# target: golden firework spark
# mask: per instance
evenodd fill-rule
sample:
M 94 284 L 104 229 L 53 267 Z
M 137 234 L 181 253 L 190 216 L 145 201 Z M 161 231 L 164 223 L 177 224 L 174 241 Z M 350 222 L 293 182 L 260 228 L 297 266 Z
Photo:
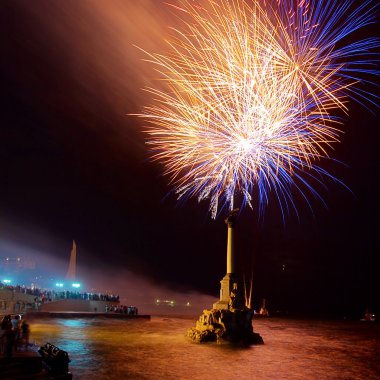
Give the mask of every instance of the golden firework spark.
M 362 56 L 377 44 L 376 39 L 368 39 L 344 45 L 346 35 L 372 22 L 368 1 L 351 13 L 350 2 L 337 3 L 333 1 L 274 1 L 270 3 L 263 1 L 248 2 L 235 0 L 202 1 L 181 1 L 182 7 L 174 7 L 182 16 L 182 28 L 174 29 L 167 54 L 149 54 L 149 59 L 155 66 L 165 84 L 165 89 L 147 88 L 155 97 L 154 105 L 145 107 L 142 116 L 152 126 L 147 130 L 153 159 L 163 163 L 166 173 L 170 177 L 179 199 L 195 196 L 200 200 L 209 199 L 212 217 L 216 217 L 218 209 L 225 207 L 232 209 L 237 198 L 241 197 L 242 203 L 252 206 L 253 193 L 256 188 L 258 203 L 261 207 L 267 204 L 269 191 L 275 192 L 282 209 L 293 203 L 292 191 L 297 188 L 306 199 L 302 186 L 317 194 L 304 177 L 329 174 L 315 163 L 323 157 L 328 157 L 328 147 L 338 140 L 340 122 L 332 115 L 332 111 L 339 109 L 347 112 L 347 99 L 358 79 L 353 76 L 352 71 L 362 72 L 366 71 Z

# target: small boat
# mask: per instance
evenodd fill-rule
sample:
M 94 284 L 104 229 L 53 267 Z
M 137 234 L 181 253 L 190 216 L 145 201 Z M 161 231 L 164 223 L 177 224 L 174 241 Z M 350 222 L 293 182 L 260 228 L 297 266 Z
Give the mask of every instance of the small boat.
M 364 318 L 360 319 L 360 321 L 367 322 L 375 322 L 376 318 L 375 314 L 368 312 L 366 312 L 364 316 Z
M 360 321 L 367 322 L 375 322 L 376 319 L 375 314 L 374 314 L 369 310 L 371 309 L 367 307 L 365 311 L 364 317 L 361 319 L 360 320 Z

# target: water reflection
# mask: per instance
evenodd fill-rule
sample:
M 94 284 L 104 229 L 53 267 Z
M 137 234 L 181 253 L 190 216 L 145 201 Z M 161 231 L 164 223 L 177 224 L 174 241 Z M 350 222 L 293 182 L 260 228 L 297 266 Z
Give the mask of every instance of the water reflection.
M 78 328 L 82 328 L 88 326 L 89 324 L 90 323 L 83 319 L 61 319 L 63 320 L 59 320 L 58 323 L 65 327 Z
M 380 366 L 377 359 L 380 352 L 380 326 L 376 324 L 369 325 L 351 322 L 317 322 L 268 319 L 255 321 L 255 330 L 263 336 L 266 345 L 260 346 L 245 347 L 211 344 L 199 345 L 188 341 L 184 334 L 195 322 L 191 319 L 167 318 L 155 317 L 151 321 L 111 320 L 48 320 L 41 323 L 32 323 L 32 338 L 42 344 L 49 342 L 69 352 L 71 358 L 70 369 L 77 379 L 188 379 L 248 379 L 346 379 L 361 378 L 372 379 L 379 378 Z

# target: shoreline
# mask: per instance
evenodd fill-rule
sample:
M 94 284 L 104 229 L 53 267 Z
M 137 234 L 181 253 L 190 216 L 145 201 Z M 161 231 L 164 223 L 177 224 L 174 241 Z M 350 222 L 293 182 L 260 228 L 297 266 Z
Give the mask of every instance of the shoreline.
M 76 311 L 42 311 L 40 312 L 28 312 L 24 314 L 25 318 L 29 320 L 37 319 L 52 318 L 60 318 L 64 319 L 77 318 L 96 318 L 101 317 L 105 318 L 122 319 L 141 319 L 150 320 L 152 316 L 147 314 L 135 315 L 131 315 L 122 313 L 106 312 L 98 312 Z

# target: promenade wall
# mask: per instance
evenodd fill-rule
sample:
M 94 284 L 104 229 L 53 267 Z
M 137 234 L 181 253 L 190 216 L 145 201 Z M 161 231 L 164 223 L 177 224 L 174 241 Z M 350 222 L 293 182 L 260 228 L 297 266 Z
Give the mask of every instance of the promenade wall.
M 0 314 L 7 314 L 20 313 L 25 311 L 28 309 L 35 309 L 35 296 L 33 295 L 27 294 L 13 290 L 7 289 L 0 289 Z
M 40 309 L 43 312 L 66 311 L 81 312 L 81 311 L 86 312 L 106 312 L 106 305 L 110 306 L 112 305 L 116 305 L 120 304 L 116 302 L 102 301 L 91 300 L 69 299 L 65 299 L 46 303 L 43 304 Z
M 9 289 L 0 289 L 0 315 L 23 313 L 27 311 L 44 311 L 48 312 L 52 311 L 101 312 L 106 312 L 106 305 L 109 307 L 113 305 L 119 305 L 119 302 L 94 300 L 72 299 L 62 299 L 42 302 L 34 295 L 24 293 Z

